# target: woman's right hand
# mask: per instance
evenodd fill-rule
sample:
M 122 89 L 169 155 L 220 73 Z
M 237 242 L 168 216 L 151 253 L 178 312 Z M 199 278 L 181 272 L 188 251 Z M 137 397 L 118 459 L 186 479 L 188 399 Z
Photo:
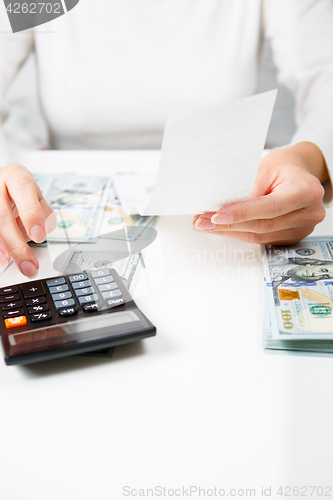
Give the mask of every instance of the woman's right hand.
M 2 267 L 12 259 L 22 273 L 29 278 L 33 278 L 38 274 L 39 264 L 37 259 L 27 243 L 32 240 L 37 243 L 43 242 L 48 232 L 53 229 L 55 217 L 49 217 L 54 213 L 44 199 L 40 189 L 36 183 L 32 174 L 24 167 L 18 164 L 11 164 L 0 169 L 0 267 Z

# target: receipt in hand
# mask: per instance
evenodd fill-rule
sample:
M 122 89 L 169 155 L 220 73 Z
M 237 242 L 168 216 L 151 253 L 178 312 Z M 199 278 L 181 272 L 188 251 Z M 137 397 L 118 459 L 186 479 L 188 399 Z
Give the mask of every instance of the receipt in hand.
M 250 198 L 251 196 L 277 93 L 277 89 L 264 93 L 240 99 L 229 103 L 213 105 L 198 110 L 181 117 L 169 117 L 165 127 L 160 164 L 155 184 L 149 200 L 137 202 L 136 207 L 141 215 L 167 215 L 192 214 L 216 211 L 226 204 Z

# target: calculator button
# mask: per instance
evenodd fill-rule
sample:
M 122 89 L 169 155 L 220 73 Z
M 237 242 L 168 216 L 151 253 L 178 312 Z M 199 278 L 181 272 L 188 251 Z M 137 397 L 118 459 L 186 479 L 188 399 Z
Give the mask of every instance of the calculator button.
M 84 305 L 90 303 L 95 302 L 98 300 L 98 296 L 95 294 L 90 294 L 92 295 L 87 295 L 82 297 L 78 297 L 78 302 L 79 300 L 80 305 Z
M 18 308 L 22 307 L 22 305 L 20 301 L 11 301 L 13 302 L 4 303 L 1 307 L 2 310 L 7 310 L 11 309 Z
M 27 306 L 33 306 L 38 304 L 42 304 L 46 302 L 46 301 L 45 297 L 36 297 L 26 300 L 25 302 Z
M 21 287 L 23 294 L 24 298 L 30 298 L 45 295 L 45 291 L 42 282 L 32 284 L 28 283 L 26 284 L 22 284 Z
M 30 317 L 31 321 L 34 322 L 50 319 L 52 318 L 52 317 L 49 311 L 45 312 L 44 312 L 36 314 L 32 314 Z
M 17 293 L 17 287 L 15 286 L 11 287 L 5 287 L 0 289 L 0 295 L 4 295 Z
M 64 309 L 63 309 L 59 311 L 59 315 L 62 316 L 69 316 L 77 314 L 77 309 L 73 307 L 69 307 Z
M 111 276 L 107 276 L 105 277 L 95 278 L 94 280 L 96 285 L 104 284 L 109 283 L 114 281 L 113 277 Z
M 118 298 L 116 298 L 108 300 L 107 303 L 110 306 L 117 306 L 125 303 L 122 297 Z
M 81 288 L 85 288 L 89 286 L 91 286 L 91 282 L 88 280 L 83 280 L 85 281 L 74 282 L 72 283 L 72 287 L 75 289 Z
M 55 306 L 57 310 L 69 307 L 76 305 L 75 304 L 74 300 L 71 298 L 69 299 L 55 302 Z
M 111 283 L 107 284 L 99 285 L 98 288 L 100 292 L 103 292 L 116 289 L 118 288 L 116 283 Z
M 53 286 L 55 287 L 50 287 L 49 290 L 51 294 L 63 292 L 68 291 L 69 289 L 67 284 L 62 284 L 64 285 Z
M 11 295 L 1 296 L 0 297 L 0 303 L 3 303 L 12 301 L 19 300 L 19 295 L 17 294 L 9 294 Z
M 85 310 L 83 311 L 89 312 L 93 312 L 97 310 L 98 310 L 98 305 L 96 303 L 92 303 L 90 304 L 84 305 L 83 309 Z
M 106 300 L 118 297 L 121 297 L 122 295 L 121 291 L 119 289 L 111 291 L 105 292 L 102 293 L 102 296 L 105 301 Z
M 51 287 L 65 284 L 66 283 L 64 278 L 56 278 L 58 279 L 47 280 L 46 283 L 48 287 Z
M 103 277 L 101 276 L 106 276 L 110 275 L 110 271 L 107 269 L 101 269 L 103 270 L 95 271 L 91 272 L 91 276 L 94 278 Z
M 86 274 L 83 273 L 81 274 L 69 276 L 69 279 L 71 283 L 81 281 L 87 280 L 88 278 Z
M 23 315 L 23 309 L 19 308 L 21 309 L 13 309 L 8 311 L 4 311 L 3 313 L 3 317 L 6 318 L 14 317 L 15 316 L 19 316 Z
M 54 294 L 52 296 L 53 301 L 56 301 L 68 299 L 72 297 L 72 295 L 70 291 L 66 292 Z
M 87 287 L 89 288 L 77 289 L 76 288 L 75 293 L 77 297 L 79 297 L 85 295 L 90 295 L 94 293 L 94 289 L 91 287 Z
M 28 310 L 29 314 L 33 314 L 43 312 L 48 310 L 48 308 L 47 304 L 44 304 L 40 305 L 36 305 L 28 308 Z
M 27 324 L 27 320 L 26 316 L 20 316 L 18 317 L 5 319 L 5 325 L 7 329 L 20 326 L 23 326 Z

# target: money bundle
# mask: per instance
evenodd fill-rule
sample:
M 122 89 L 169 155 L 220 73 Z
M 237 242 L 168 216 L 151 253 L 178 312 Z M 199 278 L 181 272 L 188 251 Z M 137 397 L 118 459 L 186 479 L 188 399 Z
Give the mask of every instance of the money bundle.
M 58 243 L 66 242 L 69 246 L 69 250 L 62 253 L 61 270 L 56 267 L 57 260 L 53 263 L 55 270 L 64 274 L 88 269 L 93 270 L 113 267 L 123 279 L 128 288 L 132 287 L 138 277 L 139 263 L 143 262 L 141 251 L 153 240 L 151 228 L 155 225 L 157 217 L 148 216 L 144 217 L 137 214 L 132 215 L 126 212 L 122 206 L 113 185 L 113 178 L 106 176 L 101 176 L 69 174 L 65 174 L 35 174 L 34 176 L 47 202 L 55 212 L 57 219 L 56 227 L 47 237 L 47 242 Z
M 55 228 L 47 237 L 48 242 L 67 242 L 71 243 L 88 242 L 94 243 L 101 234 L 108 234 L 110 239 L 115 232 L 115 239 L 119 238 L 119 230 L 126 227 L 126 239 L 132 241 L 140 237 L 145 227 L 155 224 L 155 217 L 143 217 L 139 215 L 128 215 L 122 206 L 114 189 L 112 177 L 102 176 L 67 174 L 35 174 L 34 177 L 42 192 L 45 199 L 57 215 L 57 224 Z
M 333 237 L 310 237 L 291 247 L 276 246 L 270 245 L 266 246 L 264 256 L 265 280 L 265 309 L 263 342 L 265 350 L 321 355 L 333 355 Z

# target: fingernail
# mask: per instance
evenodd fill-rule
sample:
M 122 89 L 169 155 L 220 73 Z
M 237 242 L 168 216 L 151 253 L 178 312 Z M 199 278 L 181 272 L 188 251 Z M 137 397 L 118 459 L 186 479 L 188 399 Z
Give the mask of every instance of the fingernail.
M 37 276 L 38 272 L 37 268 L 36 267 L 32 262 L 26 261 L 22 263 L 21 262 L 20 266 L 22 273 L 26 276 L 30 278 L 33 278 Z
M 216 227 L 216 225 L 212 223 L 210 219 L 198 219 L 198 220 L 195 225 L 197 229 L 205 230 L 209 230 L 217 228 Z
M 220 213 L 222 214 L 216 214 L 212 216 L 211 221 L 217 224 L 228 224 L 232 223 L 233 219 L 233 218 L 230 214 L 224 213 Z
M 42 243 L 45 239 L 45 232 L 43 228 L 41 226 L 37 225 L 35 226 L 33 226 L 30 231 L 30 236 L 33 241 L 37 243 Z
M 4 267 L 8 262 L 8 260 L 5 254 L 0 249 L 0 267 Z

